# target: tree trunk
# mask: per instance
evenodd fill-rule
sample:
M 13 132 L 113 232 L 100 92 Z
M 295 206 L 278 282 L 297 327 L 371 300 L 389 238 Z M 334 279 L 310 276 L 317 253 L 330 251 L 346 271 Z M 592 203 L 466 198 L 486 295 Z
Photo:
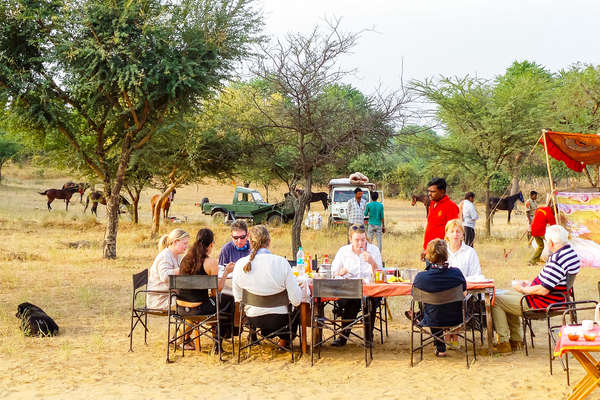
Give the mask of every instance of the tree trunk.
M 141 190 L 136 187 L 130 188 L 130 186 L 129 185 L 125 185 L 125 187 L 132 201 L 133 212 L 132 213 L 132 220 L 134 224 L 138 224 L 139 222 L 139 215 L 138 211 L 140 195 L 141 195 Z
M 0 162 L 0 185 L 2 181 L 2 170 L 3 162 Z
M 266 202 L 269 203 L 269 185 L 264 185 L 266 196 Z
M 490 179 L 492 179 L 488 176 L 485 181 L 485 196 L 486 218 L 486 222 L 485 220 L 486 228 L 486 233 L 487 237 L 491 237 L 491 215 L 490 217 L 491 210 L 489 202 L 490 196 Z
M 312 188 L 312 171 L 306 174 L 305 179 L 304 195 L 297 197 L 295 185 L 290 190 L 296 201 L 294 203 L 295 213 L 291 231 L 292 239 L 291 247 L 292 251 L 292 257 L 295 258 L 298 248 L 302 246 L 301 237 L 301 233 L 304 216 L 304 212 L 309 201 Z
M 516 194 L 520 191 L 519 182 L 520 181 L 519 177 L 520 171 L 525 154 L 523 153 L 518 153 L 515 157 L 513 165 L 511 166 L 511 170 L 512 178 L 510 195 Z
M 585 166 L 583 170 L 590 186 L 594 187 L 595 186 L 591 176 L 588 169 L 587 170 L 587 166 Z

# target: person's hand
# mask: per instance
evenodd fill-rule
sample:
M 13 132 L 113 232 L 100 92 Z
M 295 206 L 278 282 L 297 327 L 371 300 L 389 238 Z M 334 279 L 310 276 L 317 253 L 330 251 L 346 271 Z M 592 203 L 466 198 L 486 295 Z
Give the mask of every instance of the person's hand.
M 512 283 L 512 288 L 517 291 L 517 292 L 522 293 L 522 289 L 525 285 L 526 287 L 526 282 L 517 280 L 514 280 Z
M 385 233 L 386 232 L 386 228 L 384 226 L 382 229 L 382 233 Z
M 363 250 L 360 255 L 361 260 L 362 260 L 368 263 L 374 262 L 374 260 L 371 254 L 364 250 Z
M 425 261 L 426 252 L 424 251 L 422 251 L 420 255 L 420 257 L 421 261 Z
M 233 262 L 229 262 L 225 267 L 224 275 L 228 275 L 229 273 L 233 272 L 235 264 Z
M 347 274 L 348 272 L 348 270 L 344 267 L 343 267 L 338 271 L 337 275 L 339 276 L 343 276 Z

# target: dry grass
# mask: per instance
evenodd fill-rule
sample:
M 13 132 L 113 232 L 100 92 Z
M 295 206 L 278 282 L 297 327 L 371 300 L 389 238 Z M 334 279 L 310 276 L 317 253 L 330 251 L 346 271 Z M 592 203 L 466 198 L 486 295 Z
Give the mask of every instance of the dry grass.
M 136 332 L 134 353 L 127 353 L 132 273 L 150 266 L 155 254 L 156 241 L 150 238 L 149 190 L 141 196 L 141 225 L 132 225 L 126 216 L 120 220 L 118 240 L 118 260 L 109 261 L 101 258 L 101 242 L 104 231 L 105 209 L 100 205 L 98 219 L 82 213 L 83 208 L 76 196 L 68 213 L 58 199 L 51 214 L 46 211 L 45 198 L 35 193 L 49 187 L 59 187 L 69 179 L 51 171 L 48 179 L 39 177 L 34 170 L 10 166 L 3 171 L 7 179 L 0 188 L 0 307 L 0 381 L 0 398 L 42 397 L 47 398 L 145 398 L 182 397 L 176 383 L 185 380 L 186 390 L 202 398 L 270 399 L 317 396 L 325 398 L 346 398 L 350 389 L 357 398 L 398 398 L 400 392 L 432 398 L 443 386 L 446 398 L 548 398 L 547 389 L 559 397 L 568 392 L 562 371 L 550 377 L 547 372 L 546 348 L 542 324 L 536 325 L 537 347 L 530 358 L 518 353 L 504 357 L 481 357 L 469 371 L 465 370 L 461 356 L 452 352 L 447 360 L 434 360 L 429 353 L 424 362 L 412 370 L 408 366 L 409 359 L 407 326 L 401 314 L 408 304 L 408 298 L 396 298 L 391 301 L 394 319 L 390 327 L 390 337 L 384 345 L 376 345 L 373 366 L 365 370 L 360 350 L 352 345 L 342 349 L 326 348 L 317 367 L 310 368 L 310 357 L 303 357 L 297 365 L 290 365 L 286 356 L 267 349 L 253 353 L 250 361 L 237 365 L 233 362 L 220 363 L 210 356 L 193 354 L 170 365 L 165 364 L 165 319 L 152 319 L 148 347 L 143 346 L 141 331 Z M 529 253 L 524 241 L 517 240 L 526 228 L 524 215 L 516 215 L 512 225 L 506 225 L 505 213 L 497 215 L 493 239 L 481 239 L 481 232 L 477 232 L 476 246 L 486 276 L 494 278 L 498 287 L 507 287 L 513 278 L 533 278 L 539 268 L 527 267 L 525 261 Z M 407 201 L 386 200 L 386 220 L 391 232 L 384 237 L 384 259 L 388 265 L 422 268 L 419 261 L 425 212 L 421 204 L 413 208 Z M 228 241 L 228 228 L 214 225 L 193 205 L 205 196 L 215 201 L 229 201 L 233 192 L 232 186 L 205 184 L 179 189 L 171 211 L 172 215 L 188 217 L 188 224 L 181 225 L 193 235 L 200 227 L 211 225 L 220 244 Z M 19 302 L 29 301 L 42 307 L 61 327 L 60 336 L 53 338 L 26 338 L 20 331 L 14 313 Z M 304 249 L 312 254 L 333 254 L 346 241 L 342 230 L 304 231 L 303 241 Z M 600 278 L 598 270 L 584 269 L 576 281 L 577 298 L 597 298 L 596 283 Z M 272 252 L 291 258 L 289 225 L 272 230 Z M 166 232 L 176 226 L 162 224 L 161 231 Z M 69 246 L 86 240 L 91 246 Z M 581 368 L 575 367 L 574 377 L 582 376 Z M 281 189 L 270 199 L 283 197 Z

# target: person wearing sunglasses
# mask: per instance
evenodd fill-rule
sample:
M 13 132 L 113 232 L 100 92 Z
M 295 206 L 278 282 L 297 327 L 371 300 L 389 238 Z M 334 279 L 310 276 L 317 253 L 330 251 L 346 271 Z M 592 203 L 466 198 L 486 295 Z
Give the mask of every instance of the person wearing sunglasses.
M 374 275 L 375 269 L 382 266 L 381 254 L 376 246 L 368 243 L 364 224 L 352 224 L 349 229 L 349 236 L 350 244 L 341 247 L 338 251 L 332 263 L 332 275 L 346 279 L 355 279 Z M 344 327 L 350 324 L 350 321 L 356 318 L 361 308 L 361 301 L 357 299 L 341 299 L 337 301 L 337 305 L 341 311 L 342 318 L 346 321 L 341 325 Z M 332 346 L 340 347 L 346 344 L 351 328 L 347 328 L 343 332 L 337 339 L 332 342 Z M 373 323 L 373 316 L 371 315 L 368 322 L 370 329 L 367 329 L 367 340 L 372 340 L 374 324 Z M 371 310 L 374 310 L 381 300 L 380 298 L 367 298 L 371 305 Z
M 245 221 L 241 220 L 235 220 L 231 226 L 231 236 L 232 240 L 225 244 L 221 249 L 219 256 L 218 264 L 226 267 L 226 269 L 232 268 L 235 263 L 240 259 L 249 255 L 251 252 L 250 244 L 248 240 L 248 227 Z

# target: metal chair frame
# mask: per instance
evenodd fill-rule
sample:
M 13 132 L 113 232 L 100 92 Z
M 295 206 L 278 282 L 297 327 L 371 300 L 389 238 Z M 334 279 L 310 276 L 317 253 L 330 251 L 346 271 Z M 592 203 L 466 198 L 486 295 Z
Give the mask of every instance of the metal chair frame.
M 317 359 L 320 359 L 321 347 L 324 343 L 334 339 L 339 335 L 354 343 L 364 346 L 365 366 L 368 367 L 372 361 L 373 357 L 373 341 L 368 339 L 368 324 L 365 322 L 373 310 L 370 310 L 368 303 L 363 295 L 362 285 L 363 283 L 362 279 L 319 279 L 313 281 L 313 300 L 311 315 L 311 331 L 313 335 L 313 340 L 311 340 L 311 366 L 314 366 L 314 358 L 315 348 L 317 348 Z M 361 299 L 361 310 L 355 319 L 349 320 L 338 318 L 335 312 L 332 318 L 325 317 L 324 308 L 328 301 L 323 299 L 332 299 L 330 298 L 345 299 Z M 363 327 L 363 336 L 360 336 L 351 330 L 355 327 Z M 331 335 L 327 337 L 322 333 L 324 329 L 330 331 Z M 349 328 L 350 333 L 347 337 L 343 332 L 343 331 Z M 342 326 L 344 322 L 350 322 L 347 326 Z M 316 333 L 320 331 L 320 335 Z
M 149 308 L 147 306 L 146 294 L 168 294 L 168 291 L 164 291 L 141 289 L 139 288 L 146 286 L 147 288 L 148 278 L 148 269 L 143 269 L 145 270 L 132 275 L 133 287 L 132 294 L 131 317 L 130 331 L 128 335 L 130 341 L 129 352 L 133 352 L 133 334 L 138 324 L 140 324 L 144 329 L 144 342 L 147 346 L 147 335 L 149 331 L 148 326 L 148 315 L 161 316 L 168 316 L 168 311 L 166 310 Z M 136 307 L 136 301 L 139 294 L 144 294 L 144 305 L 140 307 Z
M 292 316 L 292 307 L 286 290 L 276 294 L 264 296 L 257 295 L 243 289 L 242 294 L 242 299 L 239 303 L 239 322 L 238 345 L 238 365 L 241 361 L 241 351 L 247 348 L 250 354 L 251 347 L 266 341 L 274 345 L 279 349 L 291 353 L 291 362 L 295 363 L 295 358 L 292 326 L 296 319 L 299 318 L 299 312 Z M 246 305 L 266 308 L 283 306 L 287 307 L 288 324 L 267 335 L 263 335 L 259 328 L 253 328 L 244 311 Z M 288 334 L 290 348 L 282 347 L 275 338 L 281 334 Z M 248 331 L 248 343 L 242 346 L 242 335 L 245 329 Z
M 414 353 L 419 350 L 421 362 L 423 359 L 423 349 L 428 345 L 434 343 L 435 339 L 442 341 L 449 347 L 459 351 L 464 351 L 459 348 L 444 340 L 443 333 L 439 336 L 425 330 L 428 328 L 451 329 L 460 337 L 464 339 L 465 352 L 467 368 L 470 368 L 469 359 L 468 343 L 472 343 L 474 360 L 476 361 L 476 344 L 474 328 L 471 323 L 471 340 L 467 336 L 467 330 L 472 317 L 467 314 L 467 301 L 471 298 L 471 294 L 464 295 L 463 286 L 459 285 L 450 289 L 438 292 L 427 292 L 414 287 L 414 285 L 412 290 L 411 309 L 413 318 L 411 318 L 411 334 L 410 341 L 411 355 L 410 366 L 414 367 Z M 462 314 L 462 323 L 450 326 L 422 326 L 416 323 L 415 316 L 417 312 L 414 305 L 419 304 L 421 309 L 424 309 L 423 304 L 437 305 L 441 305 L 456 302 L 461 302 Z M 419 346 L 415 348 L 414 337 L 415 334 L 419 334 L 420 340 Z M 458 333 L 458 329 L 462 328 L 462 332 Z
M 176 308 L 174 308 L 173 299 L 177 297 L 177 291 L 180 289 L 195 290 L 218 289 L 218 277 L 213 275 L 171 275 L 169 278 L 169 303 L 168 314 L 169 318 L 168 322 L 167 363 L 171 362 L 170 357 L 170 344 L 175 345 L 175 352 L 177 342 L 183 343 L 186 335 L 190 335 L 189 341 L 195 341 L 200 347 L 200 340 L 202 336 L 208 337 L 216 346 L 220 361 L 223 361 L 223 353 L 221 344 L 222 340 L 220 326 L 218 322 L 222 320 L 222 316 L 220 310 L 220 296 L 214 296 L 216 309 L 214 313 L 203 315 L 182 315 L 178 313 Z M 232 358 L 235 352 L 233 334 L 231 341 L 232 349 Z M 183 358 L 185 355 L 185 346 L 181 345 Z M 174 325 L 174 333 L 171 339 L 171 326 Z M 216 326 L 216 337 L 213 336 L 215 324 Z

